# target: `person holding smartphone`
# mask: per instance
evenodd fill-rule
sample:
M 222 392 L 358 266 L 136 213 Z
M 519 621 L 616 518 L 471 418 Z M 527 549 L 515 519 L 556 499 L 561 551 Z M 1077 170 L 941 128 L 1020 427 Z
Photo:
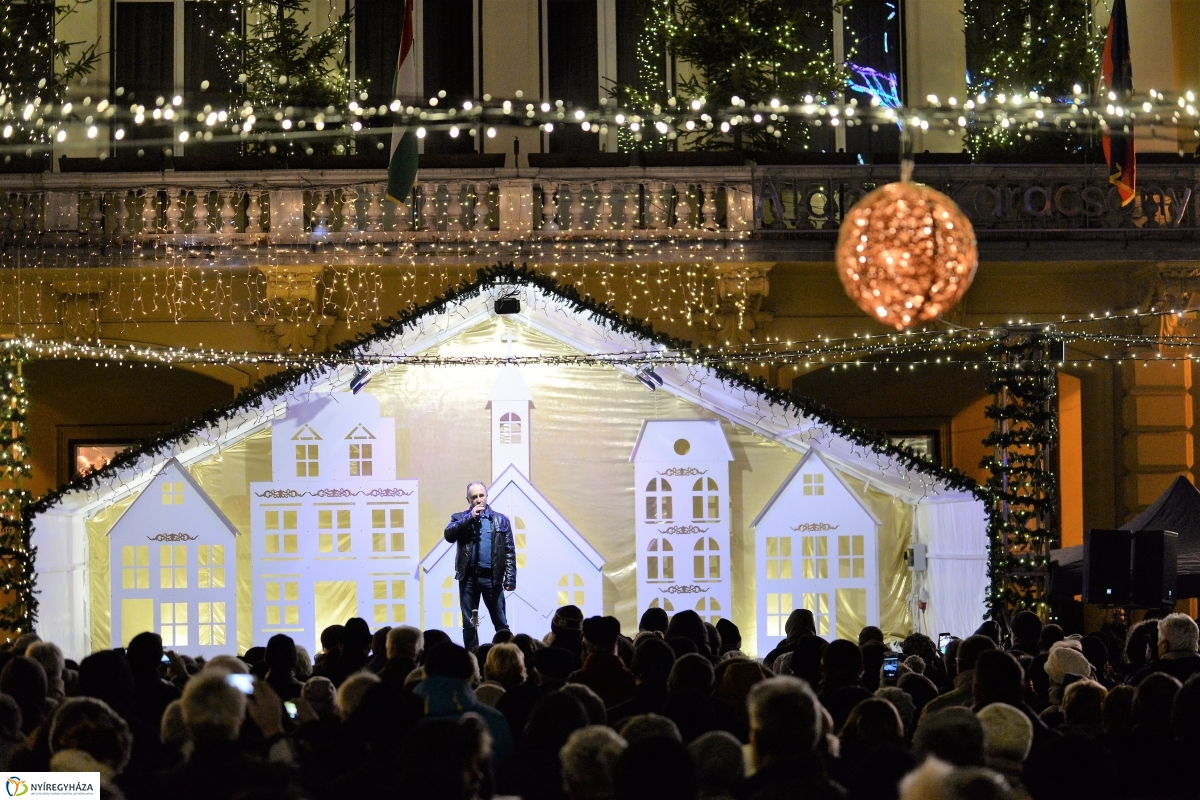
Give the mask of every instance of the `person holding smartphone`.
M 471 482 L 467 487 L 468 510 L 454 514 L 444 532 L 444 538 L 457 546 L 454 576 L 459 583 L 464 648 L 471 651 L 479 644 L 475 621 L 480 599 L 484 601 L 496 631 L 508 630 L 504 592 L 516 591 L 516 564 L 514 539 L 510 522 L 506 516 L 490 508 L 487 502 L 487 487 L 480 482 Z

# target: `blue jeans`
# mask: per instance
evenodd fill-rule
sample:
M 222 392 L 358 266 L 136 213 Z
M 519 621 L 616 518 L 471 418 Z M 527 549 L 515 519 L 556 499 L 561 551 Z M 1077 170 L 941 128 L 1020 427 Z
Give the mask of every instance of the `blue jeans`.
M 501 586 L 494 583 L 490 573 L 481 575 L 473 571 L 469 571 L 459 583 L 464 647 L 468 650 L 472 650 L 479 645 L 477 629 L 472 619 L 478 608 L 481 596 L 485 604 L 494 627 L 498 631 L 508 629 L 504 594 Z

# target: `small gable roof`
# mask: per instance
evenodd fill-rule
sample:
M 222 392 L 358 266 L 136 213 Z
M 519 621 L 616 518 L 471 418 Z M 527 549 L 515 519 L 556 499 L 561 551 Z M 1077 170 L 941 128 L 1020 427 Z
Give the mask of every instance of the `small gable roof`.
M 137 499 L 133 501 L 110 528 L 107 535 L 111 535 L 120 525 L 130 511 L 140 504 L 152 502 L 149 489 L 159 478 L 182 482 L 190 486 L 215 518 L 235 537 L 240 535 L 239 531 L 222 511 L 177 459 L 171 458 L 148 481 Z
M 514 364 L 504 364 L 500 368 L 489 395 L 489 401 L 532 401 L 532 395 L 518 367 Z
M 644 420 L 630 456 L 630 461 L 676 462 L 704 460 L 716 460 L 733 461 L 733 456 L 719 420 Z M 685 440 L 686 447 L 680 452 L 676 444 Z
M 764 506 L 751 524 L 751 528 L 757 528 L 765 517 L 791 486 L 794 481 L 798 480 L 803 470 L 809 468 L 810 462 L 814 459 L 820 462 L 838 481 L 846 491 L 872 520 L 877 525 L 881 524 L 881 520 L 870 507 L 866 505 L 855 491 L 851 488 L 842 475 L 840 471 L 831 464 L 815 445 L 800 460 L 792 471 Z
M 581 554 L 595 569 L 601 570 L 607 561 L 532 484 L 516 466 L 510 464 L 491 485 L 488 489 L 488 497 L 495 497 L 511 485 L 523 494 L 549 519 L 551 523 Z M 428 574 L 449 551 L 454 546 L 443 538 L 420 562 L 420 566 Z

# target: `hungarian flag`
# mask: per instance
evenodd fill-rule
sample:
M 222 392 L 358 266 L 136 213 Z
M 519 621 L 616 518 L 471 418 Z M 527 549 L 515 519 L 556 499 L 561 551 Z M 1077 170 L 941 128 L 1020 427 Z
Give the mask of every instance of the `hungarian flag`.
M 418 164 L 418 145 L 416 135 L 405 126 L 393 127 L 386 194 L 388 199 L 398 204 L 403 203 L 408 197 L 415 182 Z M 418 96 L 415 59 L 413 55 L 414 33 L 413 10 L 414 0 L 403 0 L 403 17 L 393 97 L 402 103 L 411 104 Z
M 1105 92 L 1114 92 L 1121 102 L 1132 96 L 1133 88 L 1129 32 L 1125 0 L 1116 0 L 1112 9 L 1102 59 L 1102 78 Z M 1109 171 L 1109 182 L 1117 187 L 1122 207 L 1133 201 L 1136 191 L 1136 159 L 1133 123 L 1125 123 L 1119 132 L 1106 126 L 1102 138 L 1102 145 Z

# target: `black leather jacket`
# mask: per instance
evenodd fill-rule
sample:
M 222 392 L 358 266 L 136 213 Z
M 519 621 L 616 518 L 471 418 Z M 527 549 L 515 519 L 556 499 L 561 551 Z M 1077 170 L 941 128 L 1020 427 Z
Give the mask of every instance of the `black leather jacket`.
M 491 520 L 492 530 L 492 564 L 493 582 L 502 586 L 505 591 L 514 591 L 516 586 L 516 570 L 515 547 L 511 524 L 507 517 L 488 506 L 485 512 Z M 479 521 L 471 517 L 471 511 L 454 513 L 444 532 L 444 539 L 457 545 L 455 564 L 455 578 L 460 581 L 464 578 L 473 558 L 474 545 L 479 529 Z

